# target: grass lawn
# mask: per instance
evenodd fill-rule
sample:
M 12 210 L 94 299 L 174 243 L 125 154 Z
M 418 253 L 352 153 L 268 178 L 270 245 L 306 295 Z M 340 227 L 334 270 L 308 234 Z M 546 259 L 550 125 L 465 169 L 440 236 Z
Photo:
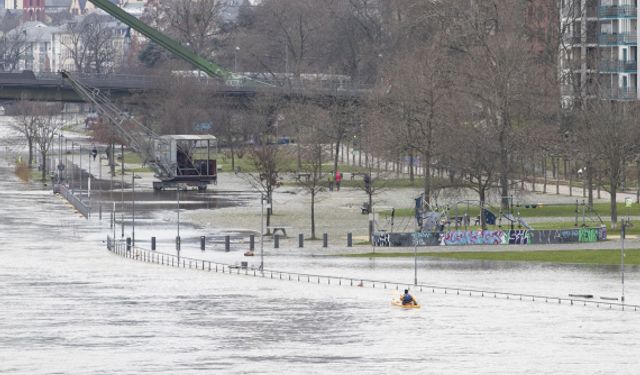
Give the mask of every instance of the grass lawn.
M 566 264 L 620 265 L 620 250 L 567 250 L 565 251 L 521 251 L 487 252 L 419 252 L 417 256 L 424 257 L 429 257 L 453 259 L 458 260 L 477 260 L 500 261 L 535 262 Z M 415 255 L 411 252 L 403 253 L 391 253 L 377 252 L 373 253 L 345 255 L 351 257 L 366 257 L 370 258 L 377 257 L 381 258 L 394 257 L 412 257 Z M 625 265 L 640 265 L 640 249 L 625 249 Z

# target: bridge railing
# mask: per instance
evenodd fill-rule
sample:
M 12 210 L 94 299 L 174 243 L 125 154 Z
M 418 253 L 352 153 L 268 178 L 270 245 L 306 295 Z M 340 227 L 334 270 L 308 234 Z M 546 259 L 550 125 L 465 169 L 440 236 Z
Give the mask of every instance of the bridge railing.
M 124 241 L 114 240 L 108 235 L 107 240 L 107 249 L 117 255 L 139 261 L 164 266 L 190 269 L 213 272 L 290 281 L 303 283 L 398 290 L 409 289 L 416 291 L 468 296 L 473 297 L 482 297 L 518 301 L 541 302 L 559 304 L 578 305 L 620 310 L 640 311 L 640 305 L 627 304 L 609 301 L 592 300 L 569 297 L 559 297 L 519 293 L 503 292 L 469 288 L 462 288 L 421 284 L 416 284 L 361 278 L 356 278 L 285 271 L 248 267 L 248 264 L 234 265 L 187 257 L 153 251 L 130 245 Z

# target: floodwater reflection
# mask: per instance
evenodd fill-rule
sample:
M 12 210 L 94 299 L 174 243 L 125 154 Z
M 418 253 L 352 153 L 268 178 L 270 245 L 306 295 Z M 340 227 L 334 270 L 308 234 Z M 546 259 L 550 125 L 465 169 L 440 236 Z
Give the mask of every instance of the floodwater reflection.
M 124 259 L 108 253 L 103 242 L 109 230 L 108 221 L 86 220 L 75 214 L 63 200 L 46 192 L 31 189 L 15 179 L 4 165 L 0 169 L 0 253 L 0 373 L 54 374 L 155 373 L 252 373 L 271 374 L 292 373 L 318 374 L 337 373 L 371 374 L 390 373 L 481 373 L 504 374 L 552 373 L 573 374 L 598 373 L 638 374 L 640 313 L 537 302 L 514 301 L 414 292 L 424 309 L 405 310 L 391 306 L 390 301 L 399 291 L 301 283 L 171 268 Z M 476 262 L 460 262 L 421 258 L 419 262 L 419 282 L 556 295 L 578 292 L 620 295 L 617 270 L 604 267 L 563 266 Z M 320 258 L 273 254 L 266 259 L 271 268 L 314 273 L 373 278 L 411 282 L 413 278 L 413 259 L 360 259 L 325 257 Z M 640 282 L 637 267 L 629 270 L 627 289 L 630 302 L 639 301 Z M 227 264 L 243 259 L 241 252 L 208 252 L 204 254 Z

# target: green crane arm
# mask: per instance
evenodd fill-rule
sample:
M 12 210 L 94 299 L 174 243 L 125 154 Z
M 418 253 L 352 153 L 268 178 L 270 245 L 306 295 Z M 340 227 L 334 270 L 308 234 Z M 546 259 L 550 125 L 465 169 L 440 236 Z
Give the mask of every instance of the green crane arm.
M 192 52 L 164 34 L 132 16 L 108 0 L 88 0 L 93 4 L 127 25 L 144 35 L 169 51 L 183 59 L 213 77 L 227 78 L 231 77 L 231 72 L 211 62 Z

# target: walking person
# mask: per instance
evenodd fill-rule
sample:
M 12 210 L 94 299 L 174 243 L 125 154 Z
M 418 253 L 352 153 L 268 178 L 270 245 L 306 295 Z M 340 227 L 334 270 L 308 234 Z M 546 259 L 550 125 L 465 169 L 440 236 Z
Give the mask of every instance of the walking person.
M 340 186 L 342 178 L 342 173 L 338 171 L 336 171 L 335 176 L 336 191 L 340 191 Z
M 334 183 L 334 174 L 332 171 L 330 174 L 329 172 L 327 179 L 328 179 L 329 191 L 333 191 Z

